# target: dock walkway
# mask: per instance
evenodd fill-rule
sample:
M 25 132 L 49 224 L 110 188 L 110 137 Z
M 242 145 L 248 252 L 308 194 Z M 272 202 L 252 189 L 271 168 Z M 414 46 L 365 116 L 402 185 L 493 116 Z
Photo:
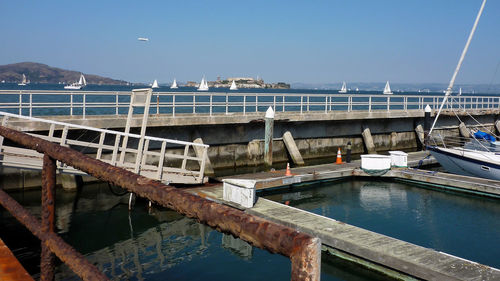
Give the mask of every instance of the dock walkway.
M 427 280 L 500 280 L 500 270 L 460 258 L 383 235 L 357 227 L 335 220 L 262 198 L 258 198 L 254 207 L 246 209 L 248 213 L 279 223 L 320 238 L 325 249 L 334 254 L 397 278 L 408 279 L 416 278 Z M 351 163 L 339 165 L 331 164 L 297 168 L 291 170 L 293 176 L 285 176 L 285 171 L 280 171 L 233 176 L 227 178 L 253 179 L 257 180 L 257 189 L 263 189 L 303 182 L 332 179 L 361 174 L 359 167 L 361 161 L 355 161 Z M 222 202 L 222 184 L 216 186 L 191 189 L 191 192 Z M 418 166 L 423 158 L 425 164 L 436 163 L 432 157 L 426 157 L 426 152 L 409 153 L 408 160 L 408 166 Z M 387 176 L 396 176 L 403 173 L 396 168 L 396 172 Z M 465 180 L 465 177 L 458 179 L 452 176 L 453 180 Z M 439 179 L 443 180 L 445 173 L 439 173 L 444 175 L 440 175 Z M 493 181 L 489 181 L 492 186 L 498 184 Z M 472 182 L 469 177 L 470 183 L 465 182 L 464 187 Z M 411 169 L 402 169 L 408 171 Z

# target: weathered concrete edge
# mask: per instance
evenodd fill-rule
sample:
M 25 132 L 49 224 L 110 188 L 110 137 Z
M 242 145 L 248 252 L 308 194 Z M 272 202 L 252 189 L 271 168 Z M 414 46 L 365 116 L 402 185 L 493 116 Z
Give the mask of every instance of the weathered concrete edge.
M 259 216 L 274 222 L 279 223 L 320 238 L 323 244 L 373 262 L 416 277 L 428 280 L 500 280 L 500 270 L 419 246 L 357 227 L 342 223 L 335 220 L 311 213 L 262 198 L 258 198 L 256 205 L 252 208 L 246 210 L 248 213 Z M 289 214 L 290 211 L 316 221 L 316 225 L 321 225 L 322 231 L 298 224 L 292 220 L 276 216 L 277 213 Z M 367 247 L 361 243 L 356 243 L 356 240 L 368 236 L 375 236 L 378 244 Z M 268 209 L 279 209 L 279 211 L 269 214 Z M 328 228 L 334 229 L 338 232 L 323 230 Z M 390 242 L 390 248 L 386 248 Z M 411 259 L 412 255 L 416 259 Z

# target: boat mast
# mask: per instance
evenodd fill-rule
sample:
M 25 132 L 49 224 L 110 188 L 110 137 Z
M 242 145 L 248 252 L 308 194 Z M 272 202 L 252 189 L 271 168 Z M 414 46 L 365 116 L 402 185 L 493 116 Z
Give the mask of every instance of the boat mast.
M 472 29 L 470 33 L 467 41 L 455 70 L 449 84 L 447 89 L 446 90 L 445 96 L 432 125 L 428 135 L 432 135 L 431 134 L 441 112 L 443 107 L 446 102 L 449 95 L 451 94 L 454 83 L 457 75 L 460 69 L 461 65 L 468 50 L 471 41 L 482 13 L 486 2 L 486 0 L 483 0 L 481 7 L 478 13 Z

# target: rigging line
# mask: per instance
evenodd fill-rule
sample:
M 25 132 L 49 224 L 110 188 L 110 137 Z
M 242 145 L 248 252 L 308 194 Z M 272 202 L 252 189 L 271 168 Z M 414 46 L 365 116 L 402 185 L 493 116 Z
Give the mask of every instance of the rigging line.
M 486 131 L 492 135 L 496 137 L 498 137 L 497 135 L 471 115 L 468 111 L 465 110 L 465 108 L 464 106 L 463 110 L 471 119 L 477 123 L 476 127 L 480 127 L 484 129 L 484 131 Z M 455 110 L 452 110 L 459 121 L 462 122 L 462 120 L 458 116 Z M 459 108 L 457 109 L 462 109 L 462 108 L 459 102 L 457 102 Z M 451 97 L 453 101 L 457 101 L 452 97 Z
M 497 73 L 500 66 L 500 59 L 497 64 L 496 68 L 491 80 L 489 85 L 488 87 L 488 91 L 491 90 L 493 83 L 493 82 L 495 78 Z
M 430 136 L 432 132 L 438 119 L 440 113 L 444 105 L 448 99 L 448 96 L 450 96 L 456 77 L 459 71 L 466 54 L 471 41 L 474 34 L 480 18 L 485 6 L 486 0 L 483 0 L 481 7 L 478 13 L 476 18 L 472 29 L 470 33 L 465 46 L 463 50 L 460 58 L 451 79 L 442 102 L 429 132 Z

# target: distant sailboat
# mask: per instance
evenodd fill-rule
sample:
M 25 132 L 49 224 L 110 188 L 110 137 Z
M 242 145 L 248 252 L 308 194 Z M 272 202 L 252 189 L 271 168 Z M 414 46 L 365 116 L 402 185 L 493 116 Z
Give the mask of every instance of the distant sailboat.
M 340 91 L 339 89 L 339 93 L 347 93 L 347 91 L 346 82 L 343 82 L 341 89 Z
M 20 86 L 25 86 L 27 84 L 27 80 L 25 75 L 23 72 L 22 77 L 22 82 L 17 84 Z
M 76 82 L 66 86 L 64 86 L 64 89 L 80 89 L 86 86 L 87 85 L 86 80 L 83 74 L 81 74 L 78 82 Z
M 203 77 L 201 81 L 199 86 L 198 91 L 208 91 L 209 89 L 207 81 L 206 82 L 205 77 Z
M 159 88 L 157 80 L 155 79 L 152 85 L 152 88 Z
M 393 94 L 390 87 L 389 82 L 390 81 L 387 81 L 384 89 L 383 94 L 389 95 Z
M 238 90 L 238 89 L 234 80 L 233 80 L 231 85 L 229 89 L 232 90 Z
M 176 84 L 176 80 L 175 78 L 170 88 L 173 89 L 177 89 L 178 87 L 177 82 Z

